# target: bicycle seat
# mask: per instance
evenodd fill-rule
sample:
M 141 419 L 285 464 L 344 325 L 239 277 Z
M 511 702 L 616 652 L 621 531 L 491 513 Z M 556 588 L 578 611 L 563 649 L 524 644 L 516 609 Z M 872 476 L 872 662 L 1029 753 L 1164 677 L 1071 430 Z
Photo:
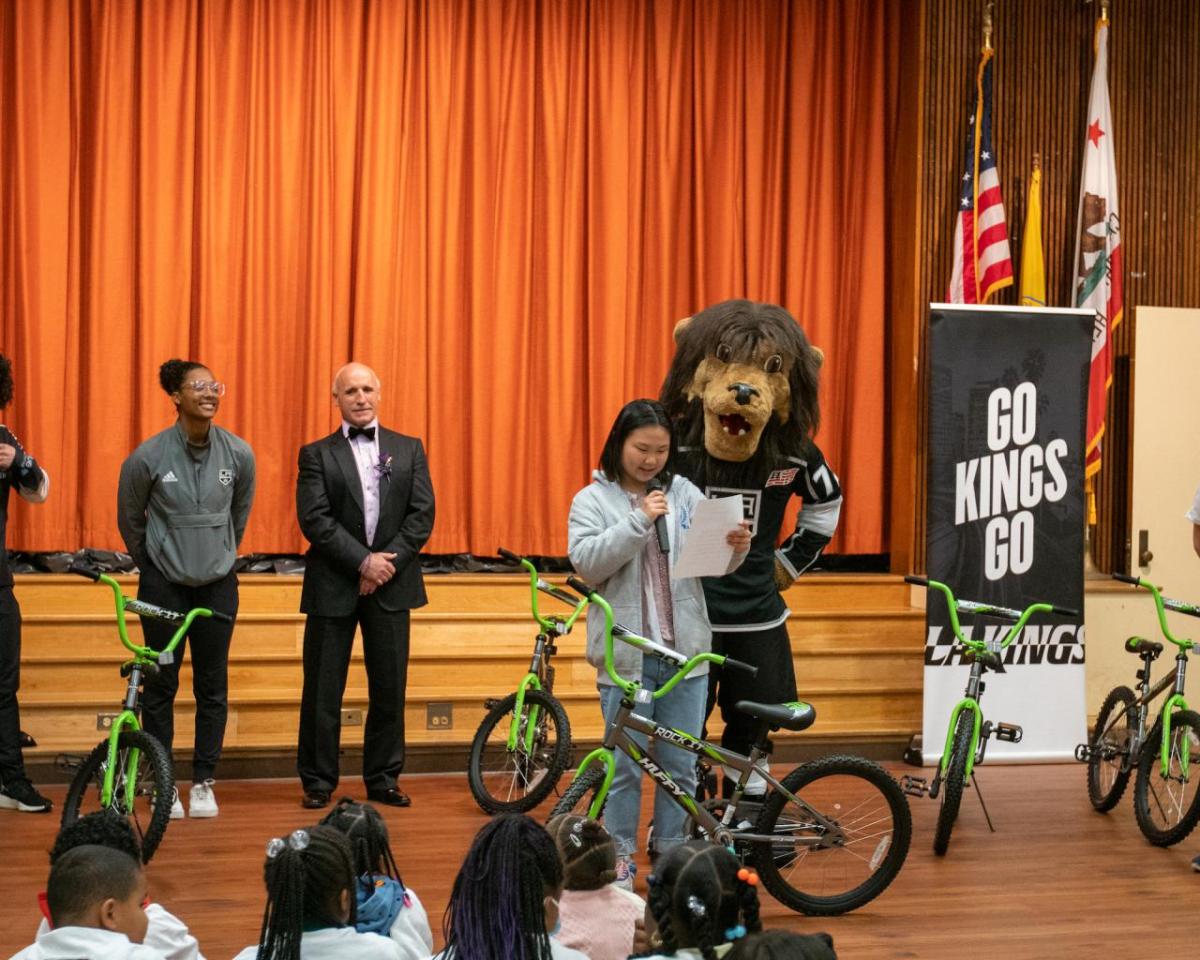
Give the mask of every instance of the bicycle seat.
M 1155 659 L 1161 654 L 1163 647 L 1162 642 L 1151 641 L 1141 637 L 1131 637 L 1126 640 L 1125 647 L 1126 651 L 1141 656 L 1149 656 L 1150 659 Z
M 812 725 L 816 718 L 815 708 L 810 704 L 803 702 L 795 702 L 779 704 L 769 704 L 747 701 L 738 701 L 735 705 L 736 709 L 748 715 L 765 721 L 775 728 L 781 728 L 793 731 L 801 731 Z

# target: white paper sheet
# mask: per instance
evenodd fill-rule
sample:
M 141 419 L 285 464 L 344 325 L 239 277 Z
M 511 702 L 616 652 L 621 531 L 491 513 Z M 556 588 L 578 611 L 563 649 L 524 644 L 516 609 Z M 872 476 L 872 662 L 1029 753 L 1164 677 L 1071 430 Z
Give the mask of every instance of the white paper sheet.
M 705 499 L 698 502 L 691 516 L 683 547 L 671 568 L 671 579 L 704 576 L 722 576 L 729 567 L 733 551 L 726 539 L 729 533 L 737 528 L 743 517 L 742 499 L 739 495 L 713 499 Z

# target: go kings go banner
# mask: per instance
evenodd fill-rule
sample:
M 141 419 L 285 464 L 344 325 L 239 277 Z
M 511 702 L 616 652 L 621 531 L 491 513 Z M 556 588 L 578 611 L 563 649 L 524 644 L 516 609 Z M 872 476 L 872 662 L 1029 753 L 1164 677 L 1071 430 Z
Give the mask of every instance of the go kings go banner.
M 927 554 L 927 576 L 948 584 L 958 598 L 1020 609 L 1038 601 L 1082 611 L 1076 624 L 1058 616 L 1035 615 L 1002 656 L 1003 671 L 987 673 L 981 705 L 985 718 L 1020 725 L 1025 732 L 1020 743 L 988 742 L 989 759 L 1031 760 L 1068 758 L 1087 735 L 1084 688 L 1083 563 L 1085 511 L 1084 482 L 1085 428 L 1093 314 L 1084 310 L 931 304 L 929 334 Z M 964 695 L 969 669 L 953 639 L 943 595 L 928 591 L 924 681 L 923 755 L 927 763 L 941 758 L 951 708 Z M 960 614 L 964 636 L 1000 641 L 1011 623 Z

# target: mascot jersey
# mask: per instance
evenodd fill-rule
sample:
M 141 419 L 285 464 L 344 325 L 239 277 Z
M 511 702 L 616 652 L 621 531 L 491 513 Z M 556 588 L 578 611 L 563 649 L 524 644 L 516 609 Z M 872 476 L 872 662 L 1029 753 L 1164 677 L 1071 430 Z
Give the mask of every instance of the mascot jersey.
M 682 472 L 711 498 L 735 495 L 742 497 L 744 517 L 751 522 L 752 544 L 746 560 L 735 572 L 719 578 L 704 578 L 703 583 L 709 615 L 714 632 L 756 632 L 780 625 L 790 615 L 774 580 L 776 559 L 794 580 L 811 567 L 835 533 L 843 499 L 839 482 L 820 450 L 810 441 L 801 457 L 785 457 L 771 468 L 763 485 L 750 488 L 708 485 L 705 476 L 706 450 L 680 446 L 679 453 L 686 466 Z M 793 495 L 803 500 L 794 533 L 776 550 L 787 505 Z

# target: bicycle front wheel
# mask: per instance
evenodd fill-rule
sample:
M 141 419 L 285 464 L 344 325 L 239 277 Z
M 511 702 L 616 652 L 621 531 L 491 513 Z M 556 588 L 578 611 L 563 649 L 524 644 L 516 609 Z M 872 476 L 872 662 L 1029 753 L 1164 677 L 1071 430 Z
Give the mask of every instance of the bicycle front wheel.
M 854 756 L 835 756 L 799 766 L 780 782 L 801 803 L 794 802 L 777 789 L 768 794 L 754 831 L 779 837 L 778 842 L 754 842 L 749 853 L 767 890 L 789 908 L 810 915 L 836 915 L 859 908 L 883 892 L 899 872 L 909 849 L 912 827 L 908 802 L 895 780 L 877 763 Z M 840 829 L 834 833 L 814 816 L 814 812 Z
M 113 778 L 112 797 L 107 805 L 103 804 L 102 793 L 108 762 L 108 741 L 99 743 L 79 768 L 69 788 L 64 805 L 61 826 L 66 827 L 82 816 L 105 809 L 129 820 L 140 841 L 143 862 L 149 862 L 161 842 L 169 821 L 175 785 L 171 762 L 160 742 L 142 730 L 126 730 L 119 735 Z
M 563 814 L 575 814 L 587 817 L 592 804 L 604 781 L 605 771 L 603 764 L 593 764 L 584 773 L 575 778 L 552 809 L 548 820 Z M 603 804 L 596 820 L 603 820 Z
M 1151 844 L 1164 847 L 1174 845 L 1188 836 L 1200 819 L 1200 716 L 1189 709 L 1172 714 L 1170 740 L 1168 746 L 1168 769 L 1164 776 L 1161 763 L 1162 723 L 1157 723 L 1141 752 L 1135 785 L 1134 798 L 1135 813 L 1139 827 Z
M 490 814 L 530 811 L 543 801 L 555 787 L 570 761 L 571 743 L 569 723 L 566 713 L 557 699 L 539 690 L 528 689 L 518 714 L 515 692 L 504 698 L 489 711 L 475 734 L 469 757 L 468 779 L 471 792 L 481 809 Z M 507 742 L 515 720 L 517 742 L 510 751 Z M 527 737 L 532 726 L 532 741 Z
M 1099 812 L 1107 812 L 1117 805 L 1125 790 L 1132 771 L 1133 759 L 1130 752 L 1134 737 L 1135 714 L 1132 709 L 1136 699 L 1132 690 L 1120 685 L 1109 693 L 1100 710 L 1089 747 L 1088 760 L 1088 796 L 1093 808 Z
M 964 710 L 959 713 L 951 746 L 951 753 L 941 787 L 941 801 L 933 845 L 934 853 L 940 856 L 945 854 L 949 844 L 951 834 L 958 815 L 965 783 L 966 769 L 974 720 L 972 712 Z

